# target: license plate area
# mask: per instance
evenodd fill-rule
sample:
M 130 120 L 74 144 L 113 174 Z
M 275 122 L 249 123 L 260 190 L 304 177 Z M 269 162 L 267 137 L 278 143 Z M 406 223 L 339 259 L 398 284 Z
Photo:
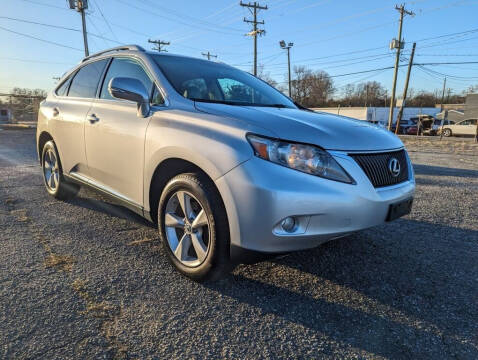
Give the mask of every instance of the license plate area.
M 392 221 L 405 215 L 409 214 L 411 211 L 413 202 L 413 198 L 409 198 L 409 199 L 404 200 L 394 204 L 389 205 L 389 210 L 387 216 L 386 221 Z

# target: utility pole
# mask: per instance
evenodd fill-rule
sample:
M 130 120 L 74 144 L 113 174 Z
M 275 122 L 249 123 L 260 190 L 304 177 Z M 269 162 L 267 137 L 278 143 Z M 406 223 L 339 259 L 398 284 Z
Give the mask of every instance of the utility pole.
M 257 36 L 265 34 L 265 30 L 256 28 L 258 24 L 264 25 L 264 21 L 257 21 L 257 10 L 266 10 L 268 9 L 267 5 L 262 7 L 258 2 L 250 3 L 244 3 L 240 0 L 240 6 L 247 7 L 253 16 L 253 20 L 249 20 L 245 18 L 243 20 L 244 22 L 253 24 L 253 28 L 251 32 L 247 33 L 246 36 L 252 36 L 254 39 L 254 59 L 253 72 L 254 76 L 257 76 Z
M 396 49 L 396 57 L 394 69 L 394 73 L 392 91 L 390 106 L 389 118 L 388 125 L 388 130 L 391 130 L 393 121 L 393 114 L 395 103 L 395 96 L 396 86 L 398 71 L 400 55 L 400 51 L 403 47 L 404 43 L 402 41 L 402 33 L 403 19 L 404 15 L 414 15 L 414 13 L 410 11 L 405 10 L 404 3 L 400 7 L 396 5 L 395 8 L 400 14 L 398 35 L 398 39 L 393 39 L 390 44 L 390 49 Z
M 446 85 L 446 76 L 444 79 L 442 93 L 441 101 L 441 105 L 440 108 L 442 112 L 443 110 L 443 106 L 445 93 Z
M 211 58 L 217 58 L 217 55 L 215 55 L 211 54 L 209 51 L 206 53 L 202 52 L 201 54 L 206 57 L 207 57 L 208 60 L 211 60 Z
M 401 119 L 403 114 L 403 110 L 405 105 L 407 94 L 410 76 L 413 63 L 414 54 L 416 46 L 416 43 L 413 43 L 411 55 L 409 61 L 406 80 L 404 88 L 403 96 L 403 100 L 398 114 L 397 119 L 396 125 L 395 134 L 399 134 L 399 128 Z
M 291 42 L 289 42 L 286 46 L 286 42 L 283 40 L 282 39 L 279 43 L 281 48 L 287 50 L 288 64 L 288 90 L 289 98 L 292 98 L 291 89 L 292 89 L 291 84 L 291 76 L 290 57 L 290 49 L 294 44 Z
M 88 41 L 87 37 L 86 24 L 86 16 L 85 11 L 88 7 L 88 0 L 68 0 L 69 2 L 70 9 L 75 9 L 79 12 L 80 12 L 82 20 L 82 30 L 83 34 L 84 44 L 85 57 L 89 56 Z
M 170 45 L 170 42 L 159 40 L 160 39 L 156 40 L 148 39 L 148 42 L 154 44 L 155 44 L 156 47 L 153 47 L 153 50 L 155 50 L 159 52 L 164 51 L 162 52 L 167 52 L 167 50 L 160 47 Z

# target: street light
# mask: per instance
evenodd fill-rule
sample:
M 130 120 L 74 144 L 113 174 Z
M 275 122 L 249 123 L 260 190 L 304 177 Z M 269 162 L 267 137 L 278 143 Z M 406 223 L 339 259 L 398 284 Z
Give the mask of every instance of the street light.
M 288 62 L 288 89 L 289 97 L 291 97 L 291 78 L 290 59 L 290 49 L 294 44 L 291 42 L 289 42 L 286 46 L 286 42 L 283 40 L 282 39 L 279 43 L 281 48 L 287 50 Z

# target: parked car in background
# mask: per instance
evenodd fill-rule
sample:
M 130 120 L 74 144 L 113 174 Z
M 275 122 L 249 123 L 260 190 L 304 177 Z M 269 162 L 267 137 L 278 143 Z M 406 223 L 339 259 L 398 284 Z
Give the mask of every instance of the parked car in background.
M 5 122 L 10 122 L 12 118 L 11 111 L 8 109 L 2 109 L 4 108 L 0 109 L 0 122 L 7 123 Z
M 279 253 L 311 248 L 351 233 L 397 219 L 411 211 L 415 185 L 412 164 L 400 139 L 389 132 L 359 120 L 305 110 L 297 106 L 279 91 L 248 73 L 224 64 L 206 60 L 148 51 L 135 45 L 111 49 L 89 56 L 64 76 L 40 107 L 37 130 L 37 146 L 46 190 L 53 197 L 64 200 L 75 196 L 81 185 L 97 190 L 157 224 L 159 237 L 170 262 L 182 273 L 198 281 L 217 277 L 229 270 L 236 261 L 250 262 L 256 252 Z
M 410 118 L 411 122 L 412 120 L 414 124 L 407 132 L 408 135 L 416 135 L 418 131 L 418 135 L 434 135 L 433 130 L 432 132 L 432 127 L 436 119 L 433 116 L 429 115 L 418 115 L 420 116 Z
M 442 126 L 442 120 L 438 119 L 436 119 L 433 124 L 432 127 L 432 135 L 434 135 L 439 134 Z M 443 124 L 444 128 L 446 126 L 455 124 L 455 122 L 451 120 L 444 120 Z
M 443 136 L 447 137 L 454 136 L 471 136 L 476 135 L 477 119 L 469 119 L 461 121 L 455 124 L 449 124 L 443 127 Z
M 409 119 L 403 119 L 400 121 L 399 130 L 398 134 L 407 134 L 407 129 L 415 125 L 415 123 L 413 120 Z M 396 123 L 392 125 L 391 131 L 394 132 L 395 132 L 396 128 Z
M 407 129 L 407 133 L 405 134 L 410 135 L 417 135 L 417 132 L 418 128 L 415 124 L 415 126 L 412 126 Z

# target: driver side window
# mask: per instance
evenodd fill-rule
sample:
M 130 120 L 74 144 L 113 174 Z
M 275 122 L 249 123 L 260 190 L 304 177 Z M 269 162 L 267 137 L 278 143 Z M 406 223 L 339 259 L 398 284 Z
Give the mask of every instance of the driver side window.
M 142 82 L 149 95 L 152 91 L 153 82 L 152 81 L 143 68 L 135 59 L 129 58 L 115 57 L 112 61 L 110 65 L 104 80 L 101 91 L 100 96 L 101 99 L 114 99 L 109 93 L 108 89 L 108 85 L 111 79 L 115 77 L 127 77 L 136 79 Z

